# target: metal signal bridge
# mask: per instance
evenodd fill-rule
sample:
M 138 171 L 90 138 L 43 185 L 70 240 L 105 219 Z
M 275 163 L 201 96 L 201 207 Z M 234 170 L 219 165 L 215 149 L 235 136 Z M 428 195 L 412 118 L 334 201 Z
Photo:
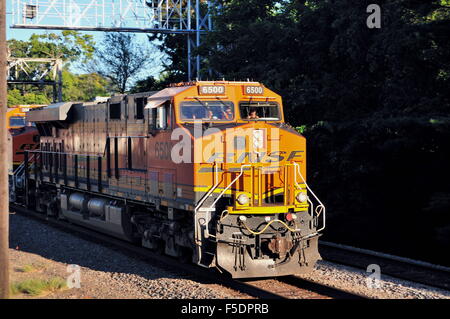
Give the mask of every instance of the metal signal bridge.
M 46 86 L 53 86 L 53 102 L 62 102 L 62 72 L 63 60 L 56 58 L 24 58 L 8 57 L 7 62 L 8 62 L 7 69 L 7 82 L 10 87 L 22 87 L 23 92 L 25 85 L 29 84 L 41 87 Z
M 211 0 L 12 0 L 12 28 L 31 29 L 65 30 L 150 33 L 175 34 L 184 34 L 187 38 L 187 50 L 188 80 L 192 80 L 194 74 L 199 80 L 201 76 L 200 59 L 199 55 L 193 56 L 193 51 L 200 46 L 201 34 L 212 29 L 210 12 L 211 8 Z

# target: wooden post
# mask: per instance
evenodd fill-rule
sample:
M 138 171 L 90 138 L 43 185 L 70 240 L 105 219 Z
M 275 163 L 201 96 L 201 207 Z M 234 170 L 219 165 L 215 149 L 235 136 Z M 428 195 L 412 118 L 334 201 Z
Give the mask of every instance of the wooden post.
M 29 155 L 28 151 L 24 151 L 24 175 L 25 193 L 25 198 L 26 206 L 29 207 L 29 195 L 28 197 L 29 191 L 28 185 L 29 179 Z
M 7 61 L 6 32 L 6 0 L 0 0 L 0 164 L 0 250 L 0 298 L 5 299 L 9 297 L 9 215 L 8 175 L 7 138 L 6 116 L 7 108 L 7 85 L 6 81 Z

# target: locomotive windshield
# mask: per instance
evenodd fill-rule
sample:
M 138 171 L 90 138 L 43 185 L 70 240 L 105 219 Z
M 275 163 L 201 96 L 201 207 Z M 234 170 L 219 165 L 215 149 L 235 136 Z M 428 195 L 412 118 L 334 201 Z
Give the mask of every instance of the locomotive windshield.
M 181 119 L 187 121 L 199 120 L 208 121 L 229 121 L 234 120 L 234 106 L 232 102 L 219 100 L 213 101 L 199 101 L 181 102 L 180 109 Z
M 247 120 L 254 120 L 273 121 L 280 120 L 280 116 L 279 107 L 277 103 L 273 102 L 240 102 L 240 114 L 242 119 Z
M 25 118 L 26 117 L 11 117 L 10 120 L 10 126 L 24 126 L 26 125 Z

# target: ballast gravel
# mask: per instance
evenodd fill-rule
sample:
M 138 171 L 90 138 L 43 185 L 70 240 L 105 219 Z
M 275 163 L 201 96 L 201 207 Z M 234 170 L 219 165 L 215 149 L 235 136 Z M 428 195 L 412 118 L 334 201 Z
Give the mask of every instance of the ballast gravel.
M 74 274 L 73 268 L 68 269 L 68 265 L 78 265 L 80 269 L 80 288 L 73 288 L 46 295 L 45 298 L 145 298 L 171 298 L 182 299 L 186 298 L 199 299 L 228 298 L 241 298 L 245 296 L 224 287 L 197 282 L 185 274 L 178 274 L 153 265 L 148 262 L 134 258 L 112 248 L 80 238 L 30 218 L 15 214 L 10 214 L 10 245 L 11 273 L 13 278 L 20 279 L 26 274 L 19 273 L 18 268 L 28 265 L 37 265 L 44 269 L 34 275 L 50 277 L 55 276 L 66 278 Z
M 11 276 L 13 282 L 36 277 L 61 277 L 65 279 L 74 274 L 70 265 L 78 265 L 80 269 L 80 288 L 72 288 L 47 294 L 36 298 L 95 299 L 135 298 L 172 299 L 183 299 L 250 298 L 248 296 L 216 284 L 204 283 L 189 275 L 166 269 L 161 266 L 130 256 L 114 248 L 90 241 L 50 226 L 34 219 L 15 214 L 10 214 L 10 254 Z M 370 287 L 367 281 L 369 274 L 362 270 L 325 261 L 319 261 L 311 273 L 298 276 L 304 279 L 371 298 L 408 299 L 434 299 L 441 298 L 450 299 L 450 292 L 443 290 L 383 275 L 382 270 L 380 280 Z M 18 269 L 27 265 L 39 266 L 36 273 L 24 273 Z M 30 298 L 26 294 L 12 297 L 15 298 Z
M 299 275 L 299 277 L 324 285 L 364 296 L 369 298 L 380 299 L 450 299 L 450 291 L 445 290 L 388 276 L 383 274 L 382 269 L 380 269 L 380 275 L 379 279 L 374 277 L 373 272 L 366 272 L 356 268 L 333 263 L 326 261 L 319 261 L 312 272 L 308 274 Z

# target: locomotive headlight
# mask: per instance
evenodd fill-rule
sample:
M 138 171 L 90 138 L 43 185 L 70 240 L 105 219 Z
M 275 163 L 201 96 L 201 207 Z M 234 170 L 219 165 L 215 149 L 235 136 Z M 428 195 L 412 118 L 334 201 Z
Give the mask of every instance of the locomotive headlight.
M 249 202 L 249 197 L 245 194 L 240 194 L 237 198 L 237 202 L 241 205 L 247 205 Z
M 308 197 L 306 193 L 304 192 L 299 192 L 296 196 L 297 201 L 301 203 L 303 203 L 307 201 Z

